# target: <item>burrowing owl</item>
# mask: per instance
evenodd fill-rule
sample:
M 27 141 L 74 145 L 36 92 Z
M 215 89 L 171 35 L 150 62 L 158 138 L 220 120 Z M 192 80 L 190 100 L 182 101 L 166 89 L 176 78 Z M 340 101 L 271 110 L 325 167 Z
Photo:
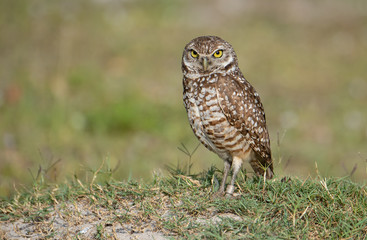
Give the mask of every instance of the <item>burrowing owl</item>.
M 203 36 L 194 39 L 185 46 L 182 58 L 183 84 L 184 89 L 183 94 L 184 103 L 192 129 L 197 137 L 204 146 L 215 153 L 224 160 L 223 179 L 220 186 L 219 193 L 224 194 L 226 180 L 231 167 L 233 171 L 231 182 L 226 189 L 226 194 L 233 195 L 236 176 L 244 161 L 248 160 L 257 175 L 265 176 L 269 179 L 273 177 L 273 168 L 268 130 L 266 124 L 264 109 L 258 94 L 250 83 L 245 79 L 238 66 L 237 57 L 231 45 L 219 37 L 213 36 Z

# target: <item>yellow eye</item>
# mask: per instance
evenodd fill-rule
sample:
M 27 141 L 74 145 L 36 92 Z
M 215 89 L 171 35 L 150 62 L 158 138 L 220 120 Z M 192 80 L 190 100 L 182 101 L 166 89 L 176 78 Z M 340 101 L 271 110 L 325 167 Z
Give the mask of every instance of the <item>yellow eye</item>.
M 216 50 L 218 51 L 214 52 L 213 56 L 216 58 L 220 58 L 223 54 L 223 50 Z
M 191 55 L 193 58 L 197 58 L 198 57 L 198 53 L 194 50 L 191 50 Z

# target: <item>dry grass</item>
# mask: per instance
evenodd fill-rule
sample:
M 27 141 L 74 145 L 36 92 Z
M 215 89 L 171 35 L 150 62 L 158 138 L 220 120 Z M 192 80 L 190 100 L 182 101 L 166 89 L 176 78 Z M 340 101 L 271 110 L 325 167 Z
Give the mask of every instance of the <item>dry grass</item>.
M 105 239 L 128 239 L 132 237 L 141 238 L 146 235 L 157 238 L 222 239 L 239 239 L 243 238 L 260 239 L 278 238 L 335 239 L 345 238 L 362 239 L 367 236 L 367 187 L 356 184 L 347 179 L 310 179 L 302 181 L 297 178 L 267 181 L 258 178 L 248 179 L 243 172 L 237 186 L 236 198 L 213 198 L 217 170 L 213 168 L 197 176 L 182 175 L 182 171 L 178 169 L 169 178 L 156 176 L 149 184 L 134 181 L 126 182 L 109 181 L 101 185 L 93 182 L 87 185 L 83 184 L 77 179 L 66 184 L 47 186 L 36 186 L 27 192 L 19 193 L 12 199 L 0 203 L 0 232 L 3 238 L 15 237 L 84 239 L 88 238 Z
M 175 1 L 160 0 L 152 2 L 147 0 L 131 1 L 97 1 L 79 0 L 50 1 L 4 0 L 0 4 L 0 196 L 12 196 L 13 184 L 18 187 L 24 184 L 30 186 L 36 177 L 40 165 L 47 182 L 60 183 L 74 175 L 84 182 L 89 169 L 94 169 L 106 158 L 116 180 L 150 178 L 152 170 L 162 168 L 162 164 L 182 162 L 184 157 L 177 149 L 181 142 L 193 149 L 198 143 L 189 126 L 181 98 L 182 90 L 180 62 L 183 46 L 197 35 L 216 34 L 229 41 L 237 52 L 241 69 L 260 94 L 266 111 L 275 160 L 275 171 L 280 175 L 315 176 L 314 163 L 318 163 L 320 175 L 328 177 L 352 175 L 353 180 L 363 182 L 366 178 L 367 114 L 365 104 L 367 100 L 367 43 L 366 38 L 367 8 L 364 0 L 342 1 L 338 0 L 261 2 L 255 0 L 237 1 L 230 4 L 222 0 Z M 201 146 L 192 160 L 194 173 L 208 168 L 213 164 L 222 168 L 222 161 Z M 283 137 L 278 150 L 277 133 Z

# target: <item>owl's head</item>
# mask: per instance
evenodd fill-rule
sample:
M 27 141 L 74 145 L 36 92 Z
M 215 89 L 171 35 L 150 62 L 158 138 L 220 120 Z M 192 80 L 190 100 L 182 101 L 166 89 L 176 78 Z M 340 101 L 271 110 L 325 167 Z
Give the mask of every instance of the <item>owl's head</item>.
M 206 75 L 214 73 L 227 73 L 237 68 L 237 57 L 232 47 L 229 43 L 222 39 L 218 37 L 214 36 L 202 36 L 194 39 L 189 42 L 185 47 L 182 58 L 182 70 L 185 76 L 192 78 L 200 77 Z

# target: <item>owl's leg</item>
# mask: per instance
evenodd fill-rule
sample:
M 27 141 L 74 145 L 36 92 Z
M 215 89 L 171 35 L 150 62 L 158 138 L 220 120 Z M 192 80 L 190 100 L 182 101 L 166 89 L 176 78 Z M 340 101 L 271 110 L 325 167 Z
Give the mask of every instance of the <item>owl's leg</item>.
M 227 177 L 231 167 L 231 165 L 229 161 L 225 160 L 224 163 L 223 177 L 221 183 L 220 187 L 218 191 L 218 194 L 224 194 L 224 191 Z
M 229 194 L 229 196 L 233 195 L 234 190 L 234 186 L 236 178 L 237 175 L 240 169 L 241 169 L 242 163 L 243 162 L 242 159 L 236 156 L 233 157 L 232 168 L 233 169 L 232 178 L 230 183 L 227 187 L 226 192 L 227 197 Z

